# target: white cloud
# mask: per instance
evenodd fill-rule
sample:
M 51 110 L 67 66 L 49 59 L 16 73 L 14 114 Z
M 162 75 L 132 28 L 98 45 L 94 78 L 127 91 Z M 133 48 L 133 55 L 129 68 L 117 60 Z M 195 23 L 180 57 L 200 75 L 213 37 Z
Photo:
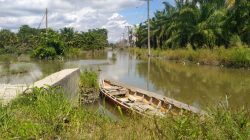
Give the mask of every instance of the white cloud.
M 64 27 L 73 27 L 80 31 L 86 31 L 93 28 L 107 28 L 109 32 L 109 40 L 113 42 L 118 40 L 124 30 L 125 26 L 129 25 L 128 21 L 121 15 L 119 13 L 120 10 L 131 7 L 135 7 L 144 3 L 139 0 L 0 0 L 0 28 L 6 28 L 16 30 L 23 24 L 27 24 L 33 27 L 38 27 L 43 15 L 46 8 L 50 9 L 49 10 L 49 25 L 51 28 L 58 29 Z

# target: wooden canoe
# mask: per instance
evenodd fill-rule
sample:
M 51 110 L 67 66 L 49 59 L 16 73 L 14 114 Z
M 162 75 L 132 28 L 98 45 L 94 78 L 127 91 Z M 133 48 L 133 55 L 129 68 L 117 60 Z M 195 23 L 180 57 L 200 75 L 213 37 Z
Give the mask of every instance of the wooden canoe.
M 101 80 L 100 83 L 100 88 L 101 96 L 103 97 L 113 104 L 120 107 L 123 111 L 130 112 L 134 112 L 138 114 L 146 116 L 151 115 L 157 116 L 176 115 L 182 114 L 184 111 L 201 115 L 205 115 L 205 112 L 194 107 L 175 100 L 147 91 L 133 87 L 120 83 L 116 81 L 106 80 Z

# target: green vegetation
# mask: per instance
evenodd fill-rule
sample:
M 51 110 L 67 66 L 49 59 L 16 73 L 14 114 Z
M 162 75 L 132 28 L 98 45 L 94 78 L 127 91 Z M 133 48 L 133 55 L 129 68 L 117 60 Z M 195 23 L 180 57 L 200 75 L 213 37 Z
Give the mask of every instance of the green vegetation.
M 43 29 L 38 29 L 32 28 L 27 25 L 22 25 L 19 30 L 18 33 L 14 33 L 9 30 L 5 29 L 0 30 L 0 54 L 9 54 L 7 53 L 19 55 L 23 53 L 30 53 L 32 57 L 40 59 L 54 59 L 60 56 L 70 56 L 79 55 L 81 50 L 91 50 L 93 51 L 98 49 L 102 49 L 108 46 L 107 35 L 107 29 L 94 29 L 87 32 L 78 32 L 73 29 L 75 28 L 64 28 L 57 31 L 50 29 L 47 30 Z
M 83 104 L 87 104 L 92 103 L 98 100 L 99 96 L 99 92 L 98 77 L 97 73 L 92 71 L 87 71 L 82 72 L 80 76 L 80 81 L 79 85 L 80 89 L 79 88 L 80 103 Z
M 63 95 L 62 90 L 51 88 L 48 90 L 35 88 L 32 92 L 21 96 L 8 105 L 0 107 L 0 139 L 63 139 L 137 139 L 142 137 L 145 139 L 226 139 L 248 139 L 250 136 L 249 110 L 243 109 L 237 109 L 237 111 L 230 110 L 229 108 L 217 108 L 209 112 L 210 117 L 201 118 L 195 115 L 185 115 L 173 117 L 161 118 L 145 118 L 132 116 L 130 117 L 123 117 L 123 119 L 117 122 L 99 114 L 81 107 L 73 107 Z
M 73 107 L 71 103 L 66 98 L 60 88 L 50 88 L 46 89 L 40 88 L 34 88 L 32 92 L 21 95 L 6 106 L 0 106 L 0 139 L 139 139 L 143 137 L 145 139 L 220 139 L 250 139 L 250 111 L 244 108 L 233 110 L 228 107 L 221 104 L 219 108 L 214 108 L 208 111 L 209 116 L 205 116 L 201 117 L 196 115 L 189 114 L 178 116 L 163 118 L 146 118 L 135 116 L 124 116 L 118 121 L 112 120 L 106 116 L 104 116 L 93 110 L 86 109 L 86 106 Z M 82 88 L 85 87 L 97 87 L 97 77 L 96 73 L 88 71 L 84 71 L 81 77 Z
M 201 49 L 197 49 L 195 50 L 189 47 L 190 48 L 182 49 L 168 49 L 162 50 L 158 49 L 154 50 L 151 51 L 152 56 L 166 59 L 171 60 L 189 61 L 200 64 L 209 65 L 222 65 L 230 67 L 250 67 L 250 48 L 240 48 L 242 47 L 236 48 L 230 48 L 226 49 L 223 47 L 211 49 L 204 49 L 206 48 Z M 134 53 L 141 58 L 147 58 L 147 49 L 133 48 L 131 48 L 128 50 L 132 53 Z
M 99 88 L 98 83 L 98 77 L 97 73 L 93 71 L 89 71 L 85 70 L 85 71 L 81 73 L 80 78 L 80 87 L 83 88 Z
M 213 48 L 217 46 L 225 46 L 226 48 L 233 47 L 244 46 L 244 44 L 250 45 L 250 28 L 249 24 L 250 20 L 250 4 L 249 0 L 212 0 L 208 1 L 204 0 L 186 1 L 180 0 L 182 1 L 176 1 L 176 6 L 173 6 L 167 2 L 164 2 L 165 7 L 164 10 L 156 12 L 154 17 L 150 20 L 152 25 L 151 24 L 152 31 L 151 42 L 154 48 L 184 48 L 191 44 L 192 49 L 205 48 Z M 138 39 L 136 43 L 138 47 L 146 46 L 147 42 L 147 22 L 139 25 L 137 29 L 137 35 Z
M 249 49 L 250 43 L 250 25 L 249 27 L 250 19 L 250 2 L 247 0 L 211 0 L 209 1 L 200 0 L 196 1 L 176 1 L 176 6 L 173 6 L 167 2 L 164 2 L 165 8 L 161 11 L 157 11 L 152 19 L 150 19 L 152 32 L 151 33 L 151 43 L 153 48 L 158 50 L 153 52 L 153 55 L 161 55 L 169 59 L 185 60 L 189 60 L 206 64 L 220 64 L 241 67 L 250 66 L 250 53 Z M 147 45 L 147 22 L 139 24 L 136 30 L 137 41 L 136 42 L 136 46 L 144 49 Z M 171 50 L 161 51 L 163 49 L 173 49 Z

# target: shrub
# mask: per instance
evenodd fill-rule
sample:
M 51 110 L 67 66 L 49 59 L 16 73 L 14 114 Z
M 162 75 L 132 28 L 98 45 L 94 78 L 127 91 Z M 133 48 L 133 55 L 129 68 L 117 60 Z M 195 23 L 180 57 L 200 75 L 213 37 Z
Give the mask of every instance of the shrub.
M 57 55 L 64 55 L 65 51 L 64 53 L 64 46 L 62 41 L 58 40 L 49 40 L 46 44 L 47 47 L 52 48 L 54 49 Z
M 32 56 L 33 57 L 40 59 L 53 59 L 55 58 L 57 54 L 55 49 L 51 47 L 46 47 L 40 46 L 42 47 L 39 47 L 33 51 Z

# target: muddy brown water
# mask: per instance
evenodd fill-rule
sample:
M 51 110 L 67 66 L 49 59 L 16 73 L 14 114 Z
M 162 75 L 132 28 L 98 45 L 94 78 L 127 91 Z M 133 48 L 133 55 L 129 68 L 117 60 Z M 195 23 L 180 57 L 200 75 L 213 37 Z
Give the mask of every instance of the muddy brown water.
M 250 70 L 208 66 L 201 66 L 193 64 L 177 63 L 173 61 L 161 60 L 157 60 L 153 59 L 149 61 L 136 59 L 136 55 L 123 51 L 115 51 L 110 50 L 101 52 L 97 54 L 92 54 L 84 55 L 79 58 L 73 59 L 66 59 L 58 61 L 50 61 L 24 60 L 0 59 L 0 84 L 30 84 L 46 76 L 62 69 L 79 67 L 81 70 L 90 69 L 97 70 L 100 74 L 100 78 L 105 78 L 112 79 L 134 86 L 167 96 L 199 108 L 205 109 L 209 106 L 223 102 L 228 98 L 229 104 L 230 106 L 239 107 L 245 106 L 249 108 L 250 94 Z M 99 105 L 96 107 L 100 109 Z

